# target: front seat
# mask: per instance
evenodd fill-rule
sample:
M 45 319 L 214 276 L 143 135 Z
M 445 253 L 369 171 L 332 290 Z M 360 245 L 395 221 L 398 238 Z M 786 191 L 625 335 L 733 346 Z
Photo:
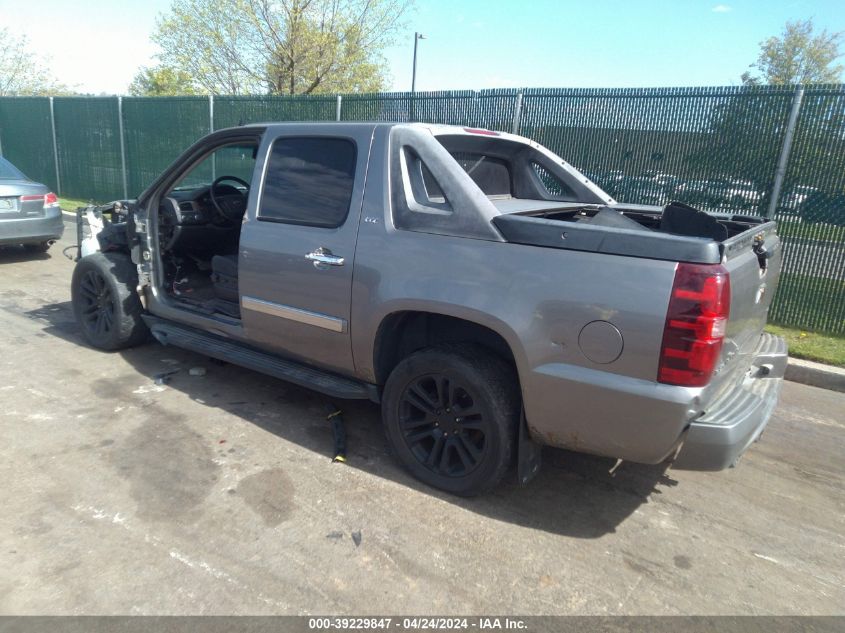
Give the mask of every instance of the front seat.
M 215 295 L 219 299 L 235 303 L 239 303 L 238 283 L 238 254 L 231 255 L 214 255 L 211 261 L 212 271 L 211 278 Z

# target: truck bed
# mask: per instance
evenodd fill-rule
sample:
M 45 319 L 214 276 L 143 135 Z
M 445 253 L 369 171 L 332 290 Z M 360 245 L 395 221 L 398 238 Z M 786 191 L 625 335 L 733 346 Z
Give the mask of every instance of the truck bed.
M 646 206 L 624 205 L 604 206 L 541 200 L 526 200 L 514 198 L 499 198 L 490 200 L 501 214 L 492 221 L 508 242 L 551 248 L 574 250 L 692 263 L 720 263 L 726 245 L 746 233 L 774 230 L 775 225 L 764 218 L 725 214 L 705 214 L 713 225 L 668 226 L 664 219 L 665 209 Z M 715 225 L 722 227 L 721 232 L 713 229 Z

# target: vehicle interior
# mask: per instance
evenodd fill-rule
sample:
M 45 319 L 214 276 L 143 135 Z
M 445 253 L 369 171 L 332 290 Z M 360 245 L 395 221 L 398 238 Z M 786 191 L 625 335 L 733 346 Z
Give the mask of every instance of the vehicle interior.
M 206 314 L 220 314 L 240 319 L 238 287 L 238 249 L 241 228 L 251 187 L 258 145 L 242 141 L 217 148 L 188 170 L 162 200 L 159 209 L 158 231 L 164 274 L 163 287 L 168 296 L 186 308 Z

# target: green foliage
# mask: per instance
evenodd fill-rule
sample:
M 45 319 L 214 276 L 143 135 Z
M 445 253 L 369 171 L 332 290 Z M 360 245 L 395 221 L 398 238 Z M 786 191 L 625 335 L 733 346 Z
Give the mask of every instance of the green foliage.
M 47 68 L 47 62 L 30 49 L 30 44 L 26 35 L 17 36 L 4 27 L 0 31 L 0 86 L 0 96 L 36 96 L 69 94 L 71 90 L 56 79 Z
M 152 68 L 141 67 L 129 87 L 129 94 L 136 96 L 170 96 L 202 94 L 189 74 L 183 71 L 163 66 Z
M 835 83 L 841 81 L 843 65 L 833 63 L 843 55 L 841 48 L 843 32 L 831 33 L 825 30 L 815 34 L 812 18 L 807 20 L 787 22 L 780 36 L 773 36 L 760 43 L 760 53 L 756 62 L 749 67 L 758 71 L 760 75 L 752 75 L 749 71 L 742 75 L 742 82 L 747 85 L 770 84 L 777 85 L 823 83 Z
M 152 39 L 161 49 L 160 59 L 167 68 L 186 73 L 202 91 L 214 94 L 308 94 L 379 91 L 384 87 L 386 76 L 386 63 L 381 53 L 392 41 L 411 0 L 173 0 L 170 11 L 159 17 Z

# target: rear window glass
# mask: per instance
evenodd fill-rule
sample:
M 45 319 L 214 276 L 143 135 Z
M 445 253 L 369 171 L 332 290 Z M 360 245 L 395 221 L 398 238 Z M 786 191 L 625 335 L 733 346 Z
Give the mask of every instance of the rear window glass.
M 354 184 L 356 149 L 353 141 L 337 138 L 284 138 L 274 142 L 268 162 L 259 214 L 259 219 L 330 228 L 338 227 L 345 221 L 349 208 Z
M 452 155 L 465 171 L 487 196 L 506 196 L 511 195 L 511 175 L 508 163 L 503 160 L 480 153 L 460 152 L 454 152 Z
M 4 158 L 0 158 L 0 179 L 25 179 L 25 175 Z

